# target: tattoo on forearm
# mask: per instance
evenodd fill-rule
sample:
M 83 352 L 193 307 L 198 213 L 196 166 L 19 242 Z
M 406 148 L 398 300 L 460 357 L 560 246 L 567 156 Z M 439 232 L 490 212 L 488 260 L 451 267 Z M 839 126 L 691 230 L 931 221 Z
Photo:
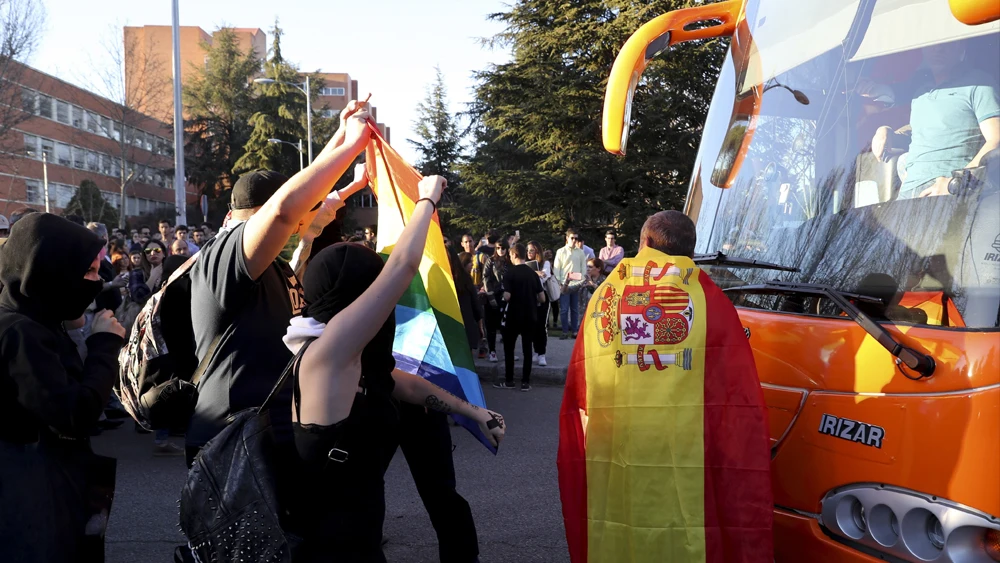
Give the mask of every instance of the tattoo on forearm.
M 435 395 L 429 395 L 425 401 L 425 406 L 429 408 L 444 413 L 449 414 L 455 411 L 450 406 Z
M 461 414 L 463 406 L 467 406 L 473 411 L 479 411 L 479 407 L 469 402 L 454 395 L 443 389 L 439 389 L 442 395 L 450 397 L 459 404 L 459 408 L 454 408 L 449 405 L 443 400 L 436 395 L 430 395 L 426 398 L 424 403 L 425 407 L 429 408 L 433 410 L 447 414 Z

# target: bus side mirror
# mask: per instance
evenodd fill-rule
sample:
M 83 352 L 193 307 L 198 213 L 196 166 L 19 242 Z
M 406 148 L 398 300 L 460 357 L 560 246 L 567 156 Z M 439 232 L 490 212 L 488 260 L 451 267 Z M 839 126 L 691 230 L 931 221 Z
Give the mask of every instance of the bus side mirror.
M 959 21 L 967 25 L 979 25 L 992 22 L 1000 19 L 1000 2 L 977 0 L 949 0 L 949 6 L 954 17 Z
M 604 104 L 602 130 L 603 144 L 607 151 L 624 156 L 631 118 L 631 107 L 635 90 L 648 63 L 657 55 L 676 43 L 733 35 L 743 0 L 729 0 L 711 4 L 668 12 L 646 23 L 628 39 L 617 56 L 608 81 Z

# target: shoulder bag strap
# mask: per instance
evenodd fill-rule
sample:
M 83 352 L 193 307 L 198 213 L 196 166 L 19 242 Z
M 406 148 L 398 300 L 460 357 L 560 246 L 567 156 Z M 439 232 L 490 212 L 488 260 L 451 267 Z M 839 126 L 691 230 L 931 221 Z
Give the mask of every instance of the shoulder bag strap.
M 262 405 L 261 405 L 257 412 L 263 412 L 267 410 L 273 400 L 285 385 L 289 377 L 295 370 L 296 365 L 301 359 L 304 353 L 313 340 L 310 340 L 303 345 L 298 352 L 289 362 Z
M 218 333 L 213 339 L 204 358 L 199 364 L 192 377 L 191 382 L 193 385 L 197 386 L 206 371 L 209 364 L 214 356 L 223 336 L 223 333 Z

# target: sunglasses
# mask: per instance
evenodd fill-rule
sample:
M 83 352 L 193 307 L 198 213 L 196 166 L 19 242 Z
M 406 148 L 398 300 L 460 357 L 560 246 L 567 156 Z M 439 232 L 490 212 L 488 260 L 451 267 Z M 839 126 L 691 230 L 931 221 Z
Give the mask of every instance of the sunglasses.
M 154 248 L 149 248 L 145 249 L 145 253 L 148 254 L 159 254 L 163 253 L 163 249 L 156 247 L 152 247 Z

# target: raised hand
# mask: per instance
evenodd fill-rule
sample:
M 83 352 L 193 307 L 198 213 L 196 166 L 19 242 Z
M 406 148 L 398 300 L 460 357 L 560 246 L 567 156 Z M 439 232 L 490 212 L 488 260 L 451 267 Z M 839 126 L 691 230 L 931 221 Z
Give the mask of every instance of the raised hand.
M 354 146 L 361 143 L 366 143 L 370 137 L 370 130 L 368 124 L 371 117 L 368 111 L 364 110 L 359 110 L 348 117 L 345 124 L 345 142 L 350 146 Z
M 108 333 L 115 334 L 123 338 L 125 337 L 125 329 L 113 315 L 111 311 L 104 309 L 95 314 L 91 328 L 91 334 L 102 333 Z
M 433 175 L 422 178 L 418 184 L 418 193 L 420 199 L 429 199 L 436 205 L 440 200 L 443 193 L 447 186 L 447 180 L 442 176 Z

